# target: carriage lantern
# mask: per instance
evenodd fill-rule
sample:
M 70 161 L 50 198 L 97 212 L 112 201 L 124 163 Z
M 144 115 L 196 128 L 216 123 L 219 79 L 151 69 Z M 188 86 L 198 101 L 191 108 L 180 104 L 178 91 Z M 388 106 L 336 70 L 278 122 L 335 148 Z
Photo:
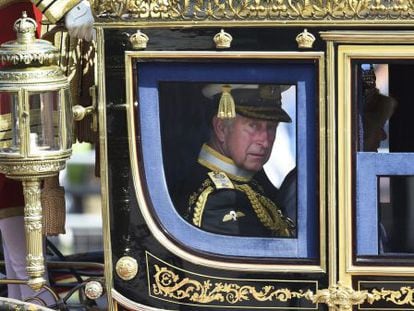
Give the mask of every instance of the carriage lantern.
M 13 24 L 18 39 L 4 43 L 0 47 L 0 172 L 10 178 L 22 181 L 25 203 L 24 209 L 27 250 L 27 272 L 29 277 L 28 285 L 37 291 L 45 284 L 44 273 L 45 269 L 42 248 L 42 208 L 40 198 L 41 182 L 43 178 L 57 175 L 65 166 L 66 160 L 71 156 L 73 116 L 69 93 L 69 81 L 57 63 L 59 56 L 59 50 L 47 41 L 35 38 L 36 22 L 23 12 L 22 17 Z

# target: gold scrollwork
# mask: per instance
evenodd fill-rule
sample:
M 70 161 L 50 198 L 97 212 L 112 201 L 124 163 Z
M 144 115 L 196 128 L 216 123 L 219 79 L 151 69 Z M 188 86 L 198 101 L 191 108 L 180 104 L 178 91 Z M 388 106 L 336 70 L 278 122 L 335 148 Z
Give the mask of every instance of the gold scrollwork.
M 153 278 L 155 282 L 151 284 L 152 294 L 183 302 L 187 301 L 192 303 L 207 304 L 216 302 L 234 305 L 242 302 L 254 300 L 258 302 L 285 302 L 294 298 L 298 299 L 303 298 L 310 301 L 315 304 L 325 304 L 334 310 L 343 311 L 349 311 L 353 309 L 353 306 L 365 303 L 373 304 L 377 301 L 383 300 L 398 305 L 405 305 L 414 306 L 414 288 L 407 286 L 402 287 L 398 290 L 379 289 L 365 290 L 355 290 L 351 287 L 344 285 L 340 282 L 325 289 L 317 290 L 315 294 L 311 289 L 303 290 L 293 291 L 288 288 L 276 288 L 272 285 L 267 285 L 263 286 L 259 289 L 255 286 L 218 281 L 213 283 L 211 279 L 201 280 L 196 280 L 187 277 L 183 278 L 168 267 L 164 267 L 154 264 L 155 272 Z
M 364 20 L 411 19 L 414 15 L 414 4 L 412 0 L 401 0 L 397 1 L 379 0 L 293 0 L 241 0 L 237 1 L 231 0 L 217 0 L 211 1 L 195 0 L 96 0 L 94 6 L 99 17 L 117 17 L 148 20 L 183 21 L 191 21 L 210 20 L 214 21 L 251 20 L 260 20 L 264 21 L 281 20 Z
M 5 173 L 7 175 L 11 174 L 16 175 L 32 175 L 45 173 L 50 172 L 56 172 L 63 169 L 65 166 L 65 161 L 52 162 L 54 161 L 45 161 L 42 163 L 37 163 L 31 162 L 20 164 L 0 164 L 0 171 Z
M 56 70 L 52 69 L 53 70 L 46 70 L 30 72 L 0 72 L 0 79 L 10 81 L 16 81 L 16 82 L 24 80 L 27 82 L 27 80 L 49 79 L 54 79 L 63 77 L 62 76 L 61 69 L 57 68 Z
M 276 301 L 285 302 L 293 298 L 304 298 L 308 299 L 312 293 L 309 289 L 305 292 L 301 290 L 297 291 L 292 291 L 287 288 L 274 289 L 276 288 L 270 285 L 264 286 L 258 291 L 255 286 L 245 285 L 240 285 L 233 283 L 217 282 L 212 284 L 211 280 L 200 281 L 188 278 L 182 278 L 174 272 L 165 267 L 161 267 L 154 265 L 156 272 L 154 276 L 155 284 L 152 284 L 152 290 L 153 294 L 170 298 L 177 300 L 187 300 L 196 303 L 206 304 L 213 302 L 225 302 L 230 304 L 234 304 L 245 301 L 250 301 L 252 297 L 254 300 L 262 302 L 269 301 Z
M 31 51 L 27 53 L 21 52 L 17 52 L 14 54 L 0 55 L 0 62 L 3 63 L 9 63 L 16 64 L 20 63 L 29 64 L 35 62 L 46 65 L 54 63 L 59 59 L 59 54 L 57 53 L 47 53 L 49 54 L 41 53 L 34 53 Z
M 371 291 L 372 295 L 372 300 L 374 301 L 385 300 L 389 302 L 391 302 L 397 305 L 407 305 L 414 306 L 414 289 L 409 286 L 405 286 L 403 287 L 402 287 L 398 290 L 388 290 L 383 288 L 380 290 L 374 289 Z

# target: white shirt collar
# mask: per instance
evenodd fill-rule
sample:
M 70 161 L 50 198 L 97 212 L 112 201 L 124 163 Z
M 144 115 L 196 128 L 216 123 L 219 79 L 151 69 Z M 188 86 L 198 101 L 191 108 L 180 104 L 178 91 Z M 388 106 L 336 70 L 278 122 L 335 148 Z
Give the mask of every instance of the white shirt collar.
M 251 180 L 251 179 L 255 173 L 238 167 L 234 162 L 234 161 L 220 153 L 206 144 L 204 144 L 201 149 L 199 154 L 198 161 L 202 165 L 214 171 L 221 171 L 225 173 L 232 179 L 246 182 Z

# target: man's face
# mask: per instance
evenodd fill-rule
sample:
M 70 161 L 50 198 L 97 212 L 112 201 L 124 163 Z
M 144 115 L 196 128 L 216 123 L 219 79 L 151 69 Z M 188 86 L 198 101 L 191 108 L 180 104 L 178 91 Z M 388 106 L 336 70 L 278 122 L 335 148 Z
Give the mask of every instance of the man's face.
M 237 115 L 233 123 L 224 127 L 222 139 L 222 150 L 226 156 L 232 159 L 238 167 L 242 168 L 249 171 L 258 172 L 268 160 L 270 156 L 275 138 L 278 122 L 271 121 L 267 121 L 245 117 Z

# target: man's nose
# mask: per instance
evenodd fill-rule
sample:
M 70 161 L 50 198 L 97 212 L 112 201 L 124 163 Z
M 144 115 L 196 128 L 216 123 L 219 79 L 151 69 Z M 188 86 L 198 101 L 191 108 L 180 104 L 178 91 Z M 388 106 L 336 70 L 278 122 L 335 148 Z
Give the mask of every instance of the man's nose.
M 265 147 L 263 148 L 267 148 L 269 147 L 271 143 L 270 139 L 270 135 L 268 131 L 266 130 L 261 130 L 258 136 L 258 140 L 261 146 Z

